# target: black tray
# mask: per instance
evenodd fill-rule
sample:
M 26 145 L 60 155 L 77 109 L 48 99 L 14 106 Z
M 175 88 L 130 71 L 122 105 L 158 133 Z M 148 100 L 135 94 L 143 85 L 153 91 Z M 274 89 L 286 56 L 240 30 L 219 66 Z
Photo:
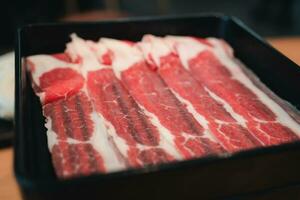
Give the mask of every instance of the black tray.
M 21 63 L 21 57 L 35 54 L 63 52 L 65 43 L 69 41 L 69 34 L 74 32 L 86 39 L 96 40 L 100 37 L 109 37 L 122 39 L 139 40 L 143 34 L 149 33 L 162 36 L 168 34 L 218 37 L 223 38 L 231 44 L 235 50 L 237 57 L 243 62 L 270 88 L 278 95 L 300 109 L 300 68 L 287 58 L 271 47 L 258 36 L 246 27 L 237 19 L 221 15 L 191 15 L 193 16 L 133 19 L 87 23 L 74 23 L 29 25 L 19 29 L 16 56 L 16 114 L 15 169 L 15 173 L 25 199 L 98 199 L 102 198 L 117 199 L 153 199 L 230 198 L 252 198 L 265 197 L 285 191 L 289 194 L 299 195 L 298 189 L 293 189 L 294 193 L 290 192 L 300 181 L 300 143 L 298 142 L 272 147 L 241 152 L 228 157 L 212 157 L 150 167 L 144 169 L 130 170 L 104 175 L 97 175 L 61 181 L 55 177 L 47 146 L 44 122 L 39 101 L 33 92 L 24 67 Z
M 10 146 L 12 143 L 14 133 L 13 128 L 13 122 L 8 120 L 0 119 L 0 149 L 3 148 Z

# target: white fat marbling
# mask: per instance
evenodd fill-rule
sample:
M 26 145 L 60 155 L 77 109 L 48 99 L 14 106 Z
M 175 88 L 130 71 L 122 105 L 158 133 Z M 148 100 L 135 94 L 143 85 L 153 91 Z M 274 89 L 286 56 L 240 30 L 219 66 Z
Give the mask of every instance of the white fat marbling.
M 245 117 L 243 117 L 234 111 L 230 104 L 229 104 L 224 100 L 220 97 L 218 96 L 206 87 L 204 87 L 206 91 L 207 91 L 211 98 L 212 98 L 216 101 L 222 104 L 222 105 L 227 112 L 241 125 L 245 128 L 247 128 L 246 122 L 248 122 L 243 118 Z
M 87 41 L 86 42 L 86 43 L 93 52 L 97 58 L 99 62 L 100 60 L 101 64 L 103 62 L 102 60 L 102 56 L 108 52 L 108 51 L 107 47 L 99 42 Z
M 201 52 L 207 49 L 210 49 L 210 47 L 206 45 L 202 44 L 194 39 L 190 37 L 180 36 L 166 36 L 164 39 L 169 46 L 177 52 L 181 60 L 184 67 L 184 68 L 189 69 L 188 62 L 188 61 L 196 56 Z
M 144 114 L 148 117 L 152 124 L 153 125 L 156 127 L 160 135 L 159 144 L 157 147 L 160 147 L 165 150 L 168 154 L 172 155 L 176 160 L 182 160 L 183 158 L 182 156 L 176 148 L 175 140 L 175 136 L 165 127 L 163 126 L 157 116 L 147 110 L 146 109 L 146 108 L 139 104 L 138 104 L 141 109 L 142 109 Z
M 84 39 L 78 37 L 76 34 L 72 34 L 71 37 L 72 41 L 67 44 L 65 52 L 68 54 L 72 61 L 76 61 L 77 58 L 81 58 L 81 62 L 80 64 L 81 68 L 81 72 L 84 76 L 86 79 L 88 71 L 95 70 L 103 68 L 103 67 L 98 61 L 97 57 L 96 57 L 91 49 L 91 40 L 88 44 Z
M 180 102 L 186 105 L 188 111 L 204 129 L 205 131 L 203 136 L 206 138 L 210 139 L 212 141 L 217 142 L 217 140 L 214 135 L 210 133 L 209 128 L 209 121 L 206 120 L 205 117 L 200 114 L 196 111 L 194 107 L 189 101 L 185 99 L 173 90 L 171 90 L 172 92 Z
M 157 65 L 159 68 L 160 64 L 160 58 L 164 56 L 166 56 L 171 53 L 171 50 L 165 42 L 163 38 L 154 36 L 152 35 L 144 35 L 141 42 L 137 43 L 137 45 L 140 49 L 144 56 L 144 57 L 147 61 L 148 62 Z M 151 55 L 151 58 L 148 56 Z M 151 59 L 152 57 L 153 61 Z M 154 63 L 151 62 L 155 61 L 154 62 Z
M 111 135 L 115 135 L 115 131 L 109 124 L 110 128 L 108 130 L 104 125 L 109 123 L 99 114 L 94 111 L 93 112 L 91 116 L 94 123 L 94 127 L 95 129 L 93 134 L 91 138 L 90 137 L 90 142 L 92 145 L 98 152 L 102 157 L 104 161 L 104 164 L 108 172 L 119 171 L 126 168 L 126 166 L 124 160 L 119 156 L 117 152 L 119 150 L 116 150 L 114 145 L 110 139 Z M 125 142 L 121 141 L 121 145 L 123 148 L 124 143 Z M 117 142 L 119 142 L 117 140 L 113 140 Z M 120 144 L 117 145 L 120 146 Z M 126 145 L 125 148 L 127 148 Z
M 113 39 L 107 38 L 100 38 L 99 42 L 108 48 L 113 53 L 113 57 L 112 62 L 113 69 L 117 77 L 120 78 L 121 72 L 127 69 L 136 63 L 141 62 L 139 61 L 143 60 L 143 56 L 141 52 L 138 49 L 136 45 L 132 45 L 120 40 Z
M 48 147 L 50 151 L 51 152 L 54 145 L 57 144 L 58 144 L 57 135 L 53 130 L 52 127 L 52 121 L 50 117 L 47 117 L 46 120 L 45 126 L 47 129 L 47 137 Z

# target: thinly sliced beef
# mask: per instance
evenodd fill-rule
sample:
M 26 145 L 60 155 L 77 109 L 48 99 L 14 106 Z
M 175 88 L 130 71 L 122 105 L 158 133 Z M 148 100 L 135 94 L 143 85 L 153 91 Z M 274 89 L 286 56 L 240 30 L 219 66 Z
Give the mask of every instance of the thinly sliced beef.
M 173 136 L 173 141 L 176 147 L 185 158 L 195 157 L 222 152 L 223 148 L 218 144 L 205 137 L 203 132 L 203 128 L 187 110 L 185 106 L 176 98 L 159 75 L 157 75 L 154 71 L 150 70 L 139 51 L 136 49 L 135 45 L 129 44 L 125 42 L 114 40 L 104 39 L 100 41 L 112 51 L 113 55 L 112 65 L 116 74 L 120 77 L 120 79 L 137 102 L 147 111 L 155 116 L 159 121 Z
M 87 88 L 90 97 L 97 112 L 105 121 L 108 126 L 112 126 L 110 130 L 112 141 L 116 147 L 116 151 L 121 155 L 125 163 L 127 163 L 128 167 L 140 167 L 149 164 L 171 161 L 175 159 L 172 155 L 168 153 L 168 147 L 161 145 L 160 139 L 160 135 L 157 129 L 150 121 L 139 106 L 114 74 L 112 69 L 100 62 L 108 54 L 104 51 L 102 56 L 97 54 L 99 46 L 90 42 L 88 44 L 83 40 L 73 35 L 72 43 L 68 43 L 68 51 L 71 58 L 81 57 L 82 61 L 82 69 L 86 72 Z M 107 59 L 104 59 L 104 63 L 107 63 Z
M 248 130 L 243 127 L 226 111 L 221 103 L 213 99 L 205 89 L 203 85 L 198 83 L 187 70 L 184 69 L 178 56 L 172 53 L 172 49 L 168 47 L 164 40 L 160 38 L 148 35 L 142 41 L 139 45 L 149 63 L 156 66 L 158 73 L 173 91 L 184 100 L 183 102 L 186 106 L 191 105 L 191 113 L 195 113 L 195 119 L 199 114 L 204 119 L 208 129 L 229 152 L 256 147 L 262 145 Z M 157 51 L 158 48 L 162 52 Z
M 87 86 L 88 84 L 88 89 L 96 109 L 107 120 L 113 125 L 119 137 L 126 141 L 128 147 L 128 151 L 136 150 L 133 156 L 125 155 L 128 156 L 129 164 L 132 166 L 140 166 L 144 165 L 143 160 L 139 159 L 145 157 L 139 154 L 144 154 L 142 150 L 144 148 L 137 148 L 138 145 L 142 145 L 148 148 L 158 146 L 159 144 L 160 136 L 157 128 L 153 126 L 147 117 L 139 107 L 132 97 L 129 95 L 124 87 L 113 73 L 112 69 L 101 69 L 93 72 L 89 72 Z M 157 158 L 153 157 L 156 153 L 155 148 L 153 148 L 152 156 L 153 164 L 159 162 L 161 155 L 157 154 Z M 175 159 L 164 151 L 160 151 L 168 159 L 164 161 L 170 161 Z M 146 151 L 150 153 L 150 149 Z
M 43 74 L 40 78 L 40 85 L 41 89 L 45 92 L 45 96 L 44 103 L 46 104 L 53 101 L 61 99 L 76 93 L 83 87 L 84 81 L 82 76 L 74 70 L 65 68 L 57 68 Z
M 293 119 L 300 119 L 300 115 L 289 106 L 282 108 L 284 104 L 276 95 L 266 91 L 262 83 L 255 79 L 253 73 L 249 79 L 249 74 L 234 57 L 232 48 L 224 41 L 213 38 L 204 39 L 195 37 L 169 36 L 163 38 L 145 35 L 140 43 L 103 38 L 96 42 L 83 40 L 73 33 L 64 53 L 49 55 L 37 55 L 26 57 L 25 62 L 34 91 L 40 99 L 46 121 L 48 147 L 51 153 L 53 166 L 58 177 L 62 179 L 99 173 L 113 172 L 131 168 L 153 165 L 181 160 L 234 152 L 263 146 L 279 144 L 299 140 L 300 124 Z
M 115 127 L 117 132 L 121 134 L 119 135 L 126 140 L 129 145 L 134 145 L 137 143 L 144 145 L 151 146 L 157 146 L 159 143 L 159 135 L 156 129 L 147 119 L 132 97 L 128 94 L 123 85 L 121 85 L 114 75 L 112 69 L 104 69 L 96 71 L 90 72 L 88 75 L 88 88 L 96 108 L 98 112 L 102 113 L 106 118 L 114 124 L 119 124 Z
M 89 175 L 95 173 L 104 172 L 105 168 L 103 160 L 101 156 L 93 147 L 90 143 L 77 143 L 72 144 L 62 141 L 54 145 L 52 149 L 52 161 L 55 168 L 58 176 L 64 178 L 74 177 L 76 176 Z
M 43 108 L 43 113 L 46 118 L 46 122 L 48 142 L 49 149 L 52 154 L 52 158 L 56 174 L 61 178 L 66 178 L 81 175 L 86 175 L 94 173 L 103 173 L 109 171 L 119 170 L 124 167 L 110 147 L 111 146 L 101 147 L 96 143 L 107 144 L 106 131 L 101 124 L 95 121 L 95 112 L 87 93 L 84 89 L 84 74 L 81 73 L 79 65 L 66 62 L 66 59 L 58 59 L 54 56 L 39 55 L 26 58 L 30 64 L 27 67 L 31 73 L 33 85 L 35 86 L 35 91 L 40 97 Z M 52 93 L 54 98 L 48 98 Z M 96 141 L 94 140 L 99 138 L 103 141 Z
M 46 104 L 60 99 L 65 98 L 76 93 L 83 87 L 84 83 L 84 79 L 78 70 L 79 66 L 75 64 L 67 62 L 61 59 L 57 59 L 55 56 L 47 55 L 37 55 L 28 57 L 26 62 L 30 71 L 33 82 L 33 86 L 36 92 L 40 96 L 42 104 Z
M 272 145 L 292 141 L 298 138 L 296 134 L 287 127 L 278 122 L 274 113 L 256 97 L 256 95 L 244 85 L 231 77 L 231 73 L 223 66 L 211 52 L 206 51 L 201 53 L 195 58 L 190 60 L 189 63 L 191 72 L 195 78 L 201 83 L 206 85 L 209 89 L 229 103 L 235 112 L 244 117 L 247 122 L 247 125 L 250 131 L 262 142 L 266 145 Z M 207 60 L 204 62 L 201 60 Z
M 179 54 L 182 62 L 196 80 L 207 88 L 213 94 L 228 104 L 235 113 L 245 120 L 246 126 L 251 133 L 265 145 L 273 145 L 297 140 L 299 132 L 295 132 L 282 123 L 290 123 L 291 127 L 300 127 L 290 116 L 286 115 L 287 118 L 282 122 L 279 118 L 280 116 L 275 114 L 257 95 L 263 93 L 256 88 L 237 65 L 231 64 L 231 68 L 225 66 L 222 62 L 229 63 L 227 62 L 233 59 L 229 49 L 225 42 L 218 41 L 218 49 L 215 47 L 204 47 L 203 44 L 197 43 L 196 41 L 192 44 L 185 41 L 179 38 L 175 48 Z M 272 102 L 273 106 L 275 104 L 277 110 L 282 110 L 279 105 L 272 101 L 265 93 L 263 96 L 266 102 Z M 192 48 L 196 49 L 197 47 L 199 51 L 192 52 L 187 49 Z M 216 45 L 216 40 L 212 40 L 212 44 Z M 168 39 L 175 40 L 172 37 Z
M 91 103 L 85 93 L 81 92 L 77 92 L 79 93 L 73 95 L 68 98 L 59 100 L 51 103 L 46 104 L 43 108 L 45 116 L 50 118 L 52 122 L 52 130 L 57 134 L 57 138 L 64 140 L 68 138 L 72 138 L 81 141 L 86 141 L 90 139 L 94 130 L 94 124 L 92 120 L 90 115 L 92 112 L 92 108 Z

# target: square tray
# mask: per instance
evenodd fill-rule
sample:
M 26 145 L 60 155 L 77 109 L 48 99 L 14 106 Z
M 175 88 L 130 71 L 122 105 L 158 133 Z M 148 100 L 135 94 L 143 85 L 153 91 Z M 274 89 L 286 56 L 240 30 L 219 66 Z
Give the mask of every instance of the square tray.
M 274 49 L 257 35 L 235 18 L 222 15 L 192 15 L 180 17 L 169 17 L 130 19 L 110 21 L 79 23 L 48 24 L 30 25 L 20 28 L 17 33 L 16 64 L 16 112 L 15 119 L 16 131 L 14 168 L 24 199 L 86 199 L 87 197 L 117 199 L 157 199 L 226 198 L 235 196 L 239 198 L 250 198 L 261 194 L 269 196 L 276 193 L 278 188 L 300 188 L 294 186 L 300 182 L 300 143 L 296 142 L 282 145 L 245 151 L 228 156 L 207 157 L 198 159 L 150 167 L 107 174 L 100 174 L 66 180 L 58 180 L 55 175 L 47 145 L 46 136 L 46 131 L 40 103 L 33 91 L 25 67 L 21 65 L 23 57 L 34 54 L 46 54 L 62 52 L 69 40 L 69 35 L 74 32 L 85 39 L 97 40 L 101 37 L 108 37 L 121 39 L 138 40 L 146 33 L 163 36 L 168 34 L 223 38 L 234 48 L 236 56 L 272 90 L 279 96 L 299 109 L 300 105 L 300 68 L 294 63 Z

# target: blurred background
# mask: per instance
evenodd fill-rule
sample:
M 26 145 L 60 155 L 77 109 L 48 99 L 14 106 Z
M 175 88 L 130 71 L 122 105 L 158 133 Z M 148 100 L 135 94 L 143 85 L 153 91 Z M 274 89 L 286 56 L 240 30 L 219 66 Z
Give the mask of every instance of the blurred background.
M 188 13 L 211 12 L 219 12 L 236 16 L 241 19 L 258 33 L 264 36 L 288 36 L 300 34 L 300 0 L 254 0 L 250 1 L 234 0 L 211 0 L 207 1 L 203 0 L 13 0 L 2 0 L 0 8 L 0 19 L 1 23 L 0 40 L 0 54 L 13 48 L 14 40 L 14 36 L 16 28 L 25 24 L 41 22 L 74 21 L 79 21 L 98 20 L 125 17 L 174 14 L 178 15 Z

